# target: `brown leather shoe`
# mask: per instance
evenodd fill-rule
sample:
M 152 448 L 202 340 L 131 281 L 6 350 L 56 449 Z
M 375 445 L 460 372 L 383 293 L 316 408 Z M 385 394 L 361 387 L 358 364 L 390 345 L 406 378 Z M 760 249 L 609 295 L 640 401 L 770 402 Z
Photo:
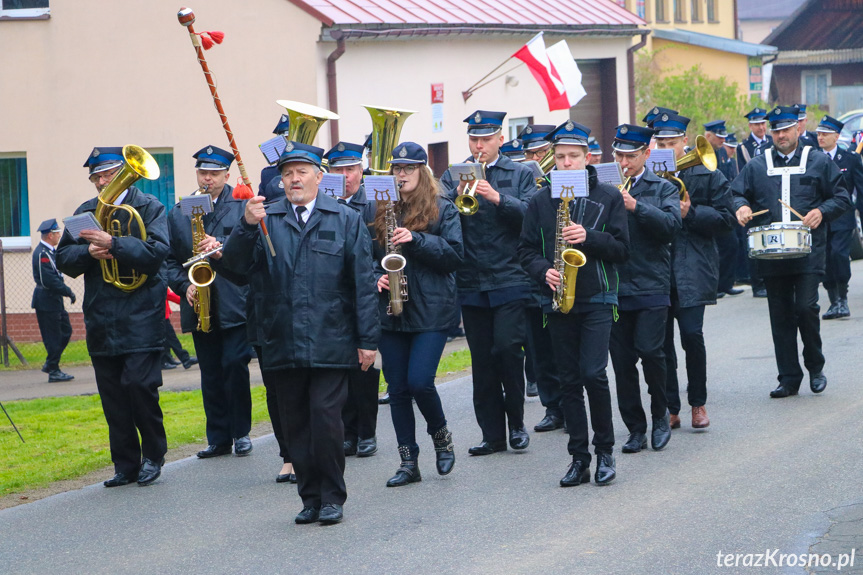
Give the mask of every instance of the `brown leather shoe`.
M 707 428 L 710 424 L 710 422 L 706 412 L 706 409 L 703 405 L 698 407 L 692 407 L 692 428 L 698 429 Z
M 674 414 L 670 414 L 670 425 L 671 429 L 675 429 L 680 428 L 681 422 L 679 415 Z

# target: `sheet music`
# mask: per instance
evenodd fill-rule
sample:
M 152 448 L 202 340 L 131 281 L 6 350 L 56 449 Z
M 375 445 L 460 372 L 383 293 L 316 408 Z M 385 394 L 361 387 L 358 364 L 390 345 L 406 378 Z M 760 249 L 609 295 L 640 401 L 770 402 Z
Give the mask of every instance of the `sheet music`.
M 67 217 L 63 219 L 65 230 L 69 232 L 75 240 L 79 239 L 81 231 L 88 230 L 102 230 L 103 228 L 97 220 L 92 212 L 85 212 L 80 214 Z
M 180 201 L 181 213 L 186 216 L 192 217 L 194 208 L 198 207 L 204 215 L 213 211 L 213 203 L 212 198 L 209 194 L 203 193 L 201 194 L 181 197 Z
M 276 163 L 281 155 L 284 151 L 286 146 L 286 140 L 281 136 L 278 136 L 266 141 L 259 145 L 259 148 L 265 157 L 268 163 L 272 165 Z
M 334 197 L 339 198 L 345 195 L 346 178 L 344 174 L 324 173 L 318 188 L 319 192 L 322 192 L 327 195 Z
M 457 164 L 452 164 L 449 168 L 450 173 L 454 182 L 465 182 L 470 185 L 477 180 L 485 180 L 485 169 L 481 163 L 459 163 Z
M 674 150 L 669 148 L 661 149 L 652 149 L 645 165 L 655 173 L 668 171 L 669 172 L 676 172 L 676 160 Z
M 575 198 L 581 198 L 589 196 L 588 183 L 588 175 L 587 170 L 554 170 L 550 172 L 551 182 L 551 197 L 555 199 L 564 197 Z
M 615 162 L 610 163 L 604 163 L 593 166 L 596 169 L 598 181 L 616 186 L 622 185 L 623 181 L 623 174 L 619 163 Z
M 572 220 L 576 223 L 590 229 L 596 229 L 605 206 L 601 203 L 585 198 L 576 198 L 572 204 Z
M 366 196 L 369 201 L 385 200 L 398 201 L 400 198 L 397 183 L 395 176 L 364 176 L 364 183 Z
M 532 169 L 534 173 L 534 178 L 542 178 L 545 176 L 539 163 L 539 162 L 532 160 L 529 161 L 525 161 L 521 162 L 523 166 L 524 165 Z

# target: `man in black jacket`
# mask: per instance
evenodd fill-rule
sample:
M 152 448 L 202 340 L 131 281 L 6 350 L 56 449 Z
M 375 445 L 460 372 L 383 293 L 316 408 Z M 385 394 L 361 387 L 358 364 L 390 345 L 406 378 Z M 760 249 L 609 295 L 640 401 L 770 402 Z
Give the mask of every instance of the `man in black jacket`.
M 68 314 L 64 309 L 63 298 L 68 296 L 73 305 L 77 299 L 70 287 L 65 285 L 62 274 L 58 271 L 55 261 L 55 251 L 62 234 L 55 218 L 41 222 L 38 230 L 41 234 L 40 244 L 34 249 L 32 261 L 34 279 L 36 283 L 30 306 L 36 310 L 36 315 L 47 356 L 41 370 L 49 375 L 49 382 L 61 382 L 73 380 L 74 376 L 62 372 L 59 367 L 60 358 L 72 335 L 72 328 Z
M 619 268 L 619 318 L 611 330 L 610 352 L 615 375 L 619 408 L 630 435 L 622 449 L 623 453 L 636 453 L 647 447 L 647 423 L 640 396 L 639 376 L 636 365 L 640 357 L 651 400 L 652 430 L 652 447 L 656 450 L 664 449 L 670 438 L 669 413 L 667 408 L 665 355 L 663 350 L 670 297 L 671 260 L 670 245 L 681 226 L 679 195 L 675 186 L 644 168 L 650 154 L 649 146 L 654 129 L 625 124 L 618 127 L 613 145 L 615 160 L 620 163 L 626 177 L 631 179 L 631 189 L 621 191 L 627 211 L 630 243 L 630 259 Z
M 807 105 L 803 104 L 795 104 L 799 111 L 798 116 L 798 142 L 800 147 L 809 146 L 816 150 L 820 150 L 818 139 L 815 133 L 806 129 L 807 127 Z
M 181 204 L 175 204 L 168 217 L 171 249 L 167 259 L 167 277 L 170 288 L 181 297 L 181 325 L 184 333 L 192 333 L 201 373 L 201 387 L 206 418 L 207 448 L 196 454 L 202 459 L 231 454 L 232 449 L 237 456 L 247 456 L 253 448 L 249 435 L 251 427 L 251 396 L 248 364 L 253 354 L 247 338 L 245 306 L 248 288 L 231 282 L 219 263 L 221 252 L 210 255 L 210 264 L 216 275 L 209 287 L 211 328 L 209 332 L 198 331 L 199 318 L 194 309 L 198 298 L 198 288 L 190 281 L 188 270 L 181 265 L 196 253 L 209 252 L 225 242 L 242 215 L 243 203 L 232 198 L 232 188 L 228 183 L 230 166 L 234 159 L 232 153 L 214 146 L 208 146 L 194 153 L 197 183 L 213 200 L 213 211 L 203 216 L 204 238 L 197 246 L 193 244 L 191 217 L 184 214 Z
M 342 418 L 344 426 L 344 450 L 346 456 L 355 455 L 360 458 L 374 455 L 377 451 L 376 430 L 380 376 L 380 370 L 372 366 L 364 371 L 358 365 L 348 373 L 348 397 L 342 412 Z M 345 194 L 336 201 L 359 211 L 367 228 L 374 222 L 374 204 L 368 203 L 362 181 L 363 174 L 362 161 L 364 146 L 341 141 L 324 155 L 331 173 L 345 175 Z
M 343 425 L 340 414 L 346 399 L 348 371 L 360 363 L 363 370 L 373 365 L 380 333 L 377 296 L 371 257 L 371 240 L 359 213 L 318 192 L 323 149 L 296 142 L 288 142 L 279 162 L 287 198 L 264 207 L 262 195 L 248 201 L 244 213 L 225 245 L 222 264 L 238 274 L 259 276 L 250 284 L 256 315 L 257 341 L 262 348 L 262 370 L 273 372 L 278 383 L 278 401 L 290 453 L 295 468 L 303 507 L 294 522 L 304 524 L 319 521 L 325 524 L 339 523 L 343 516 L 342 507 L 347 495 L 344 479 Z M 276 257 L 270 256 L 258 224 L 266 217 Z
M 707 361 L 703 330 L 705 306 L 716 304 L 720 266 L 717 239 L 720 234 L 731 233 L 735 220 L 733 213 L 728 181 L 719 170 L 710 171 L 701 164 L 680 171 L 677 176 L 686 187 L 685 197 L 680 200 L 681 229 L 676 235 L 672 244 L 671 306 L 668 310 L 664 348 L 666 360 L 666 391 L 672 429 L 680 427 L 681 404 L 677 373 L 677 358 L 674 341 L 674 320 L 677 319 L 682 347 L 686 354 L 687 394 L 692 413 L 692 427 L 696 429 L 707 428 L 710 422 L 705 407 L 707 396 Z M 665 114 L 655 122 L 657 149 L 673 149 L 677 160 L 683 157 L 688 139 L 685 132 L 691 119 L 682 116 Z
M 773 145 L 772 136 L 768 134 L 767 110 L 757 107 L 744 115 L 749 121 L 750 134 L 739 147 L 737 156 L 738 174 L 742 171 L 744 166 L 753 158 L 762 154 Z M 764 285 L 764 280 L 758 276 L 755 270 L 757 265 L 752 259 L 748 258 L 748 238 L 746 229 L 738 225 L 738 248 L 745 256 L 745 266 L 748 270 L 753 297 L 766 298 L 767 294 Z
M 797 125 L 799 110 L 794 106 L 779 106 L 769 113 L 775 147 L 749 162 L 731 186 L 738 222 L 742 225 L 765 225 L 775 222 L 790 222 L 792 212 L 778 201 L 783 200 L 803 216 L 802 223 L 811 229 L 811 251 L 808 255 L 786 259 L 757 259 L 757 270 L 765 279 L 771 326 L 778 370 L 779 386 L 769 394 L 775 399 L 797 394 L 804 375 L 799 364 L 796 335 L 799 330 L 803 345 L 804 364 L 810 375 L 810 389 L 815 393 L 823 392 L 828 382 L 823 372 L 825 361 L 821 347 L 817 286 L 825 269 L 827 227 L 822 224 L 836 219 L 851 208 L 850 197 L 845 188 L 839 167 L 822 152 L 798 145 Z M 770 212 L 753 218 L 751 213 L 765 209 Z
M 613 319 L 613 308 L 617 303 L 617 274 L 615 266 L 626 261 L 630 252 L 627 218 L 621 194 L 614 186 L 597 182 L 595 169 L 587 164 L 589 128 L 567 120 L 548 136 L 553 145 L 556 170 L 586 170 L 588 196 L 569 201 L 568 223 L 562 228 L 562 239 L 568 248 L 575 248 L 584 254 L 586 261 L 577 271 L 573 307 L 565 312 L 557 311 L 551 301 L 562 280 L 555 261 L 558 257 L 558 214 L 563 200 L 552 198 L 550 185 L 544 186 L 530 201 L 522 230 L 518 253 L 523 266 L 530 276 L 541 285 L 542 312 L 546 314 L 555 363 L 561 381 L 563 410 L 569 435 L 568 451 L 572 458 L 568 471 L 560 481 L 561 487 L 575 486 L 590 480 L 590 460 L 587 419 L 583 391 L 587 390 L 597 463 L 594 479 L 597 485 L 607 485 L 617 476 L 613 454 L 614 438 L 611 401 L 607 378 L 608 348 Z
M 525 387 L 524 374 L 525 306 L 531 295 L 530 280 L 518 261 L 517 246 L 527 202 L 537 189 L 532 170 L 498 153 L 503 141 L 502 124 L 505 113 L 479 110 L 466 119 L 471 156 L 467 161 L 484 162 L 486 179 L 474 183 L 479 207 L 474 215 L 461 214 L 464 248 L 464 263 L 456 275 L 465 329 L 472 360 L 473 400 L 477 421 L 482 431 L 482 443 L 469 449 L 471 455 L 486 455 L 507 450 L 506 431 L 508 425 L 510 447 L 524 450 L 530 442 L 523 420 Z M 455 182 L 448 169 L 441 178 L 441 184 L 452 200 L 465 191 L 466 182 Z
M 76 240 L 67 228 L 59 244 L 56 262 L 59 270 L 72 277 L 85 276 L 85 289 L 83 306 L 88 350 L 93 364 L 98 389 L 109 430 L 111 455 L 116 475 L 103 483 L 107 487 L 121 486 L 136 481 L 141 485 L 148 485 L 160 476 L 167 444 L 157 389 L 162 385 L 161 360 L 165 337 L 164 322 L 166 287 L 158 274 L 169 249 L 167 225 L 164 206 L 153 196 L 145 194 L 133 186 L 106 201 L 129 206 L 139 213 L 146 232 L 145 241 L 124 211 L 117 211 L 112 219 L 120 221 L 124 236 L 113 236 L 101 230 L 84 230 Z M 121 148 L 95 148 L 84 165 L 90 169 L 90 179 L 100 194 L 118 173 L 125 160 Z M 132 270 L 147 277 L 142 285 L 134 290 L 122 289 L 104 280 L 100 262 L 116 262 L 120 276 L 127 276 Z M 101 198 L 94 198 L 82 204 L 75 213 L 96 212 Z
M 830 307 L 821 318 L 826 320 L 849 317 L 850 313 L 847 300 L 848 286 L 851 277 L 850 258 L 850 247 L 857 225 L 854 207 L 828 224 L 826 267 L 826 275 L 823 282 L 830 300 Z M 845 124 L 829 116 L 824 116 L 816 130 L 818 140 L 822 150 L 826 154 L 838 165 L 842 173 L 846 190 L 851 194 L 856 188 L 858 203 L 863 192 L 863 162 L 860 155 L 851 150 L 840 149 L 837 144 L 838 136 Z

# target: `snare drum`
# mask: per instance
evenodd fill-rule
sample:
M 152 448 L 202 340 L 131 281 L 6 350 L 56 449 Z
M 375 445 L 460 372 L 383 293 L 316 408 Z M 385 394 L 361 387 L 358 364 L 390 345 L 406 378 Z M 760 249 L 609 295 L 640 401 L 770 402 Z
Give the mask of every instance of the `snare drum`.
M 786 259 L 804 257 L 810 254 L 812 242 L 810 228 L 799 222 L 780 223 L 782 222 L 751 228 L 748 233 L 749 253 L 750 258 L 761 259 Z

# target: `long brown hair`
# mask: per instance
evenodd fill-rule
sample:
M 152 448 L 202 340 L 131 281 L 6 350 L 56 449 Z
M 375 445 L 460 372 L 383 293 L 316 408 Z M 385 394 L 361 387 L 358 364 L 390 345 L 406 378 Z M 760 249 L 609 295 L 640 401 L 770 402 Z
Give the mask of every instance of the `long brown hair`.
M 400 226 L 412 231 L 424 231 L 428 229 L 429 225 L 438 219 L 439 212 L 437 202 L 439 191 L 437 183 L 429 168 L 425 165 L 419 165 L 418 169 L 420 175 L 417 187 L 413 192 L 402 195 L 400 200 L 394 204 L 395 213 Z M 386 247 L 386 227 L 384 202 L 380 201 L 377 206 L 374 223 L 376 238 L 380 246 Z

